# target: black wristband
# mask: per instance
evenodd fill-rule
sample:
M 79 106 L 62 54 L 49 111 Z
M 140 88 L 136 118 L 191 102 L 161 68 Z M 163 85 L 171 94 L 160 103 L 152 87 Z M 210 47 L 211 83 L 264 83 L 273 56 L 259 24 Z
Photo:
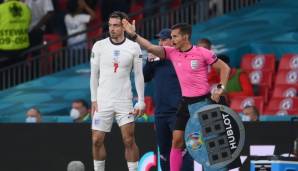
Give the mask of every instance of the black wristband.
M 137 39 L 138 35 L 136 32 L 132 37 L 131 35 L 131 39 L 134 41 Z

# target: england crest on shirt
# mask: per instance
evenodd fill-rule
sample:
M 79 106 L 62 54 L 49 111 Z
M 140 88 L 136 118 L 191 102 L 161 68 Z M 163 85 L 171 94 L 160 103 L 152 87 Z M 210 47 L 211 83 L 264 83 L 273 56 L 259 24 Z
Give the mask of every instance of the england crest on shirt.
M 198 69 L 199 65 L 199 61 L 197 60 L 191 60 L 191 67 L 194 71 L 194 69 Z

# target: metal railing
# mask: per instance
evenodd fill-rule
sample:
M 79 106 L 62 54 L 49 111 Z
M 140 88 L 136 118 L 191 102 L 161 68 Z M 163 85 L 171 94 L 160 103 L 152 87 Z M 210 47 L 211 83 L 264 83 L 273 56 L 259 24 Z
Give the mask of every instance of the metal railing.
M 31 49 L 24 55 L 28 56 L 26 61 L 23 61 L 17 64 L 0 69 L 0 90 L 6 89 L 17 85 L 21 83 L 36 79 L 36 78 L 61 71 L 74 66 L 85 63 L 89 61 L 90 48 L 72 49 L 74 48 L 63 47 L 54 51 L 49 49 L 52 45 L 63 42 L 70 38 L 80 34 L 84 34 L 89 31 L 93 31 L 106 26 L 106 22 L 93 28 L 89 28 L 88 30 L 65 37 L 63 39 L 47 43 Z M 137 23 L 137 32 L 141 35 L 148 39 L 153 39 L 156 34 L 163 28 L 169 28 L 174 24 L 181 22 L 188 23 L 192 25 L 205 21 L 213 17 L 232 12 L 256 3 L 262 0 L 192 0 L 182 4 L 179 8 L 167 10 L 170 1 L 166 1 L 152 6 L 136 12 L 130 15 L 130 17 L 139 15 L 140 13 L 150 14 L 150 12 L 155 11 L 155 14 L 146 17 Z M 92 40 L 88 40 L 87 44 L 91 44 L 101 37 L 93 37 Z M 35 54 L 36 50 L 39 55 L 30 57 L 30 54 Z M 159 10 L 162 6 L 165 10 Z

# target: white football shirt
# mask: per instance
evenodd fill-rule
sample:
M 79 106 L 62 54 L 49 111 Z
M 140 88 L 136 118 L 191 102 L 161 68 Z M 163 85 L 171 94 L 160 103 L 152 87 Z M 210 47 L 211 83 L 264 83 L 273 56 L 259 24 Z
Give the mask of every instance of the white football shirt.
M 132 101 L 132 94 L 130 76 L 132 69 L 134 70 L 135 84 L 138 96 L 138 102 L 144 102 L 144 81 L 142 69 L 142 58 L 140 46 L 136 43 L 126 38 L 123 42 L 116 44 L 112 42 L 110 38 L 106 38 L 95 43 L 92 49 L 91 60 L 91 77 L 90 81 L 91 97 L 92 102 L 97 101 L 105 101 L 109 100 L 116 101 Z

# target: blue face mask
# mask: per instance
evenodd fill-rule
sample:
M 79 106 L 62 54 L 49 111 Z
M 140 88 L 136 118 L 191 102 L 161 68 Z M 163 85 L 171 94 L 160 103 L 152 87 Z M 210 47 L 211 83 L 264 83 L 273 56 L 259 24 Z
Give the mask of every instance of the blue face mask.
M 37 122 L 37 118 L 35 117 L 30 117 L 30 116 L 26 118 L 26 123 L 36 123 Z
M 251 121 L 250 117 L 242 113 L 239 113 L 240 116 L 242 121 L 246 122 Z

